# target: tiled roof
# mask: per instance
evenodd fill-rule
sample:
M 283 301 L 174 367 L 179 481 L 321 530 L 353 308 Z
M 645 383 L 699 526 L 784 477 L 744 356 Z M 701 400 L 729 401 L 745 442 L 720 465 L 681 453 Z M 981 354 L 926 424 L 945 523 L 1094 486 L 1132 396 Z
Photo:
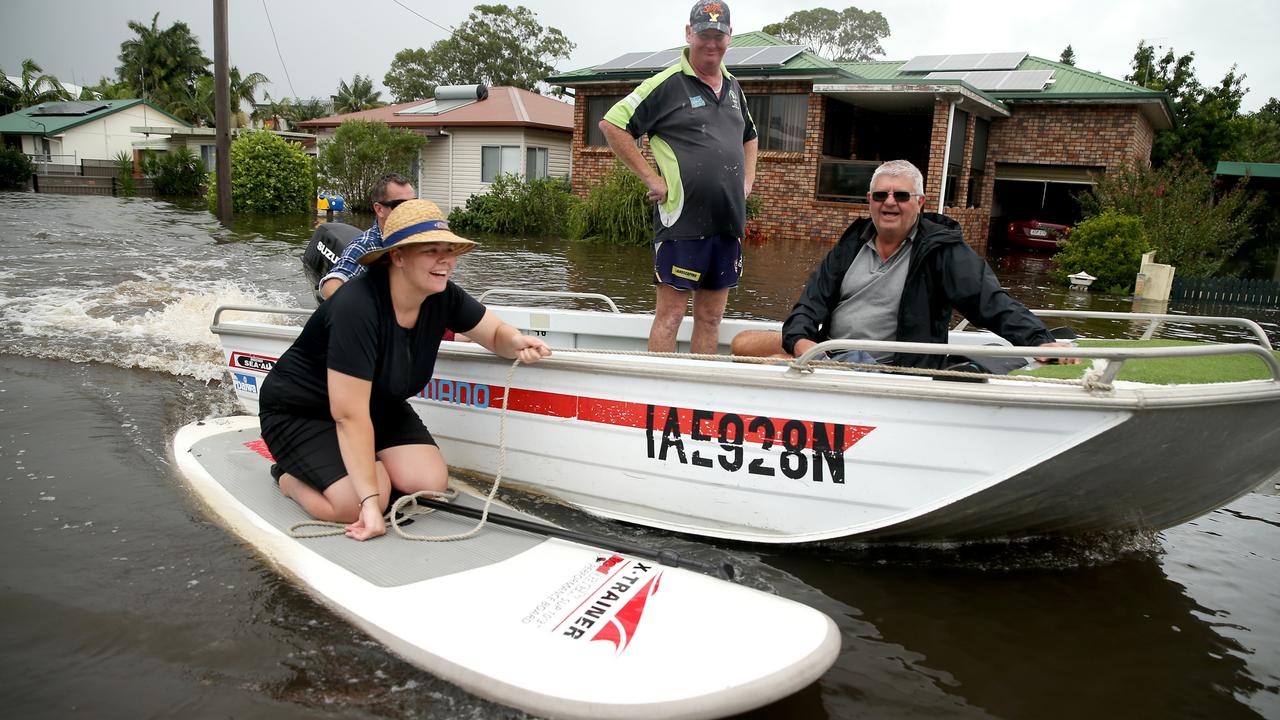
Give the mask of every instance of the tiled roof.
M 397 115 L 397 113 L 423 105 L 427 100 L 419 100 L 391 105 L 375 109 L 326 117 L 298 123 L 299 127 L 312 130 L 335 127 L 348 120 L 380 121 L 394 127 L 487 126 L 523 126 L 571 133 L 573 128 L 573 106 L 549 97 L 514 87 L 496 86 L 488 89 L 488 98 L 437 114 Z

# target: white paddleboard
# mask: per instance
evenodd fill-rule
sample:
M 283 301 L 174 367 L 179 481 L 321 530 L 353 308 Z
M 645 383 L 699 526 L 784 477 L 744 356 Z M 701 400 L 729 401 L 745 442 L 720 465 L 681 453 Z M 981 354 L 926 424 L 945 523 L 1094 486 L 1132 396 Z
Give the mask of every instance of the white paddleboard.
M 362 543 L 342 537 L 295 539 L 286 530 L 307 516 L 273 484 L 256 416 L 204 420 L 181 428 L 174 440 L 174 456 L 186 482 L 219 521 L 317 598 L 408 661 L 479 696 L 543 716 L 585 718 L 704 718 L 740 713 L 787 696 L 815 681 L 834 663 L 840 646 L 839 632 L 830 617 L 804 605 L 687 570 L 490 523 L 472 539 L 446 543 L 408 541 L 392 534 Z M 415 534 L 442 535 L 468 530 L 476 521 L 437 512 L 404 529 Z

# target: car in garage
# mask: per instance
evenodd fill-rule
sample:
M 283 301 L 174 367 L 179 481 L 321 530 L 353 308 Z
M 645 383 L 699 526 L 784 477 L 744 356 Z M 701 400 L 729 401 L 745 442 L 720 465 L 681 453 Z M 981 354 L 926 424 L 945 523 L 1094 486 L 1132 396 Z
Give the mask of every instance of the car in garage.
M 1071 226 L 1032 219 L 1008 222 L 1005 240 L 1009 246 L 1035 250 L 1057 250 L 1059 241 L 1068 237 L 1071 231 Z

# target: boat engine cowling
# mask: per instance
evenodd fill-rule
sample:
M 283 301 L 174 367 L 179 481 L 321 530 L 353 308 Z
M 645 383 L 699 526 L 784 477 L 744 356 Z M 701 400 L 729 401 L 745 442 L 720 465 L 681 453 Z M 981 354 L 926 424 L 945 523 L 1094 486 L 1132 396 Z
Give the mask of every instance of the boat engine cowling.
M 360 229 L 344 223 L 328 222 L 317 227 L 307 244 L 301 259 L 305 273 L 316 295 L 318 301 L 322 300 L 318 291 L 318 285 L 321 278 L 328 273 L 349 244 L 363 233 Z

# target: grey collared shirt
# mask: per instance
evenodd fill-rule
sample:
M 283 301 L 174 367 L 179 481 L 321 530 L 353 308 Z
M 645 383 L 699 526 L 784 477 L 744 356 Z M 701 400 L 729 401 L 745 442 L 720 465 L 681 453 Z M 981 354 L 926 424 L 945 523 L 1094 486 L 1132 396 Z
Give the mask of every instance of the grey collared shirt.
M 833 312 L 829 336 L 834 339 L 894 340 L 897 336 L 899 305 L 909 270 L 912 245 L 918 228 L 918 223 L 906 239 L 888 259 L 882 261 L 875 247 L 874 236 L 865 240 L 843 278 L 841 286 L 841 300 Z M 893 353 L 872 353 L 878 363 L 892 362 Z

